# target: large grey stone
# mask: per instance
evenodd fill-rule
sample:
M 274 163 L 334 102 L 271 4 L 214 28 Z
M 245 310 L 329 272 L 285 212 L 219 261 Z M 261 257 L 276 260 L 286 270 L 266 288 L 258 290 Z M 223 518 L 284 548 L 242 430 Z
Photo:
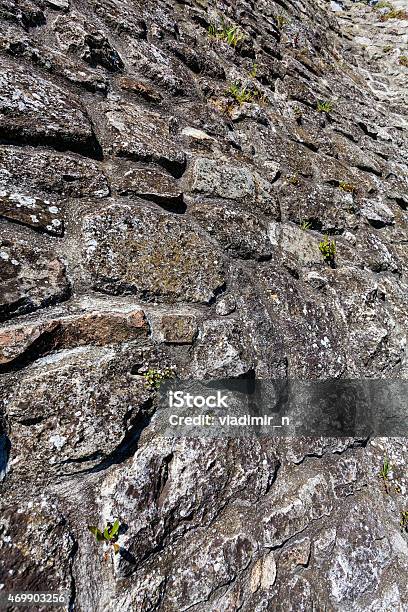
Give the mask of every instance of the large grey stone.
M 202 236 L 184 219 L 141 206 L 112 205 L 103 209 L 100 213 L 86 216 L 83 223 L 84 255 L 84 263 L 90 274 L 93 285 L 96 289 L 113 294 L 134 294 L 147 299 L 174 301 L 209 302 L 224 283 L 223 263 L 222 256 L 206 238 Z

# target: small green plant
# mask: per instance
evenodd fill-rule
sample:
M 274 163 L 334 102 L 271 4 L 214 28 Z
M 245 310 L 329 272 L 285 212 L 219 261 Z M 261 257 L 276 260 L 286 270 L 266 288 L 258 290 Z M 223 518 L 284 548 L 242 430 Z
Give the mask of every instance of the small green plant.
M 339 188 L 344 191 L 350 193 L 355 193 L 356 191 L 356 187 L 352 184 L 345 181 L 340 181 L 339 184 Z
M 319 101 L 317 104 L 317 111 L 322 112 L 328 113 L 332 112 L 333 108 L 333 103 L 330 101 Z
M 208 27 L 208 34 L 210 38 L 215 38 L 217 34 L 217 28 L 214 24 L 210 24 Z
M 102 542 L 107 543 L 112 545 L 115 554 L 119 553 L 120 547 L 117 543 L 118 536 L 118 532 L 120 527 L 120 523 L 117 518 L 113 524 L 108 522 L 105 528 L 101 530 L 97 527 L 88 525 L 89 531 L 94 535 L 97 542 Z
M 401 515 L 400 526 L 402 531 L 408 532 L 408 511 L 401 511 Z
M 312 225 L 309 221 L 305 220 L 303 220 L 300 224 L 300 229 L 304 231 L 311 229 Z
M 386 21 L 390 19 L 408 19 L 408 14 L 406 10 L 402 9 L 397 9 L 391 2 L 387 1 L 382 1 L 378 2 L 375 6 L 375 10 L 388 9 L 388 11 L 382 14 L 380 18 L 381 21 Z
M 381 21 L 386 21 L 390 19 L 394 19 L 407 20 L 408 18 L 408 12 L 403 9 L 392 9 L 392 10 L 381 17 Z
M 252 102 L 254 98 L 254 93 L 246 87 L 241 87 L 241 85 L 237 83 L 234 83 L 229 86 L 228 93 L 230 95 L 241 105 L 246 102 Z
M 255 62 L 252 67 L 250 73 L 249 71 L 249 76 L 252 78 L 257 78 L 258 66 Z
M 404 56 L 404 55 L 399 57 L 399 64 L 405 67 L 408 67 L 408 56 Z
M 381 0 L 374 6 L 375 10 L 379 10 L 385 8 L 393 9 L 394 8 L 390 1 L 385 0 Z
M 166 380 L 168 380 L 174 377 L 174 373 L 171 368 L 155 369 L 151 368 L 143 375 L 145 382 L 146 387 L 153 389 L 159 389 L 162 383 Z
M 383 52 L 386 53 L 390 52 L 393 48 L 392 45 L 387 45 L 383 47 Z
M 280 14 L 274 17 L 274 18 L 278 29 L 282 29 L 284 26 L 289 24 L 289 20 L 282 15 Z
M 265 101 L 265 97 L 258 89 L 254 88 L 250 89 L 249 87 L 243 86 L 239 83 L 232 83 L 227 90 L 227 94 L 233 98 L 240 105 L 247 103 L 255 102 L 261 104 Z
M 211 38 L 225 42 L 230 46 L 234 48 L 241 42 L 245 39 L 244 33 L 240 30 L 238 26 L 227 26 L 223 21 L 220 26 L 214 24 L 210 24 L 208 28 L 208 34 Z
M 330 240 L 327 234 L 324 238 L 319 244 L 319 249 L 326 263 L 333 264 L 335 259 L 336 251 L 336 244 L 334 240 Z
M 296 186 L 300 185 L 299 184 L 299 177 L 296 175 L 290 175 L 286 177 L 287 183 Z
M 391 470 L 391 465 L 387 457 L 384 457 L 383 464 L 381 469 L 379 473 L 379 477 L 385 481 L 388 481 Z

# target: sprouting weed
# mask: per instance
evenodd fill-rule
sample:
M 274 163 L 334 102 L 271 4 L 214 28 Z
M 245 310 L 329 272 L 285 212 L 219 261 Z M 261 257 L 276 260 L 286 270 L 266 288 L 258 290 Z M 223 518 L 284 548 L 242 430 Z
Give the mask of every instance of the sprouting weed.
M 292 185 L 296 186 L 299 185 L 299 177 L 296 175 L 290 175 L 286 177 L 287 182 Z
M 401 511 L 401 515 L 400 526 L 402 531 L 408 532 L 408 511 Z
M 223 21 L 220 26 L 214 24 L 210 24 L 208 28 L 208 35 L 212 38 L 225 42 L 230 46 L 234 48 L 241 42 L 245 39 L 244 33 L 240 30 L 238 26 L 227 26 Z
M 254 96 L 253 92 L 246 87 L 242 87 L 238 83 L 234 83 L 229 86 L 228 93 L 241 105 L 246 102 L 250 102 L 253 100 Z
M 319 249 L 326 263 L 333 264 L 335 259 L 336 251 L 336 244 L 334 240 L 329 240 L 329 238 L 326 234 L 324 238 L 319 244 Z
M 389 475 L 391 471 L 391 465 L 387 457 L 384 457 L 383 464 L 381 469 L 379 473 L 379 477 L 385 481 L 387 481 L 389 477 Z
M 317 103 L 317 109 L 319 112 L 323 112 L 328 113 L 332 112 L 333 108 L 333 103 L 330 101 L 322 101 Z
M 339 188 L 344 191 L 350 193 L 355 193 L 356 191 L 356 187 L 352 184 L 345 181 L 340 181 L 339 184 Z
M 152 368 L 148 370 L 143 375 L 145 382 L 146 387 L 153 389 L 159 389 L 162 383 L 166 380 L 168 380 L 174 377 L 174 371 L 170 368 L 166 368 L 160 369 L 154 369 Z
M 233 99 L 241 105 L 246 102 L 256 102 L 259 104 L 265 102 L 265 97 L 257 88 L 251 89 L 246 86 L 243 86 L 239 83 L 232 83 L 228 89 L 227 92 Z
M 116 519 L 113 524 L 108 522 L 105 528 L 101 530 L 97 527 L 88 525 L 89 531 L 94 535 L 97 542 L 104 542 L 112 545 L 115 554 L 119 553 L 120 547 L 117 543 L 118 536 L 118 532 L 120 527 L 120 523 L 118 519 Z
M 258 69 L 258 65 L 255 63 L 254 63 L 250 72 L 249 71 L 249 76 L 252 78 L 256 78 L 257 76 Z
M 388 9 L 388 11 L 380 15 L 380 21 L 386 21 L 392 19 L 399 19 L 404 20 L 408 19 L 408 12 L 403 9 L 398 9 L 390 2 L 386 0 L 385 1 L 381 1 L 376 4 L 374 8 L 375 10 Z
M 289 20 L 285 17 L 282 15 L 280 14 L 274 17 L 274 18 L 278 29 L 282 29 L 284 26 L 289 24 Z

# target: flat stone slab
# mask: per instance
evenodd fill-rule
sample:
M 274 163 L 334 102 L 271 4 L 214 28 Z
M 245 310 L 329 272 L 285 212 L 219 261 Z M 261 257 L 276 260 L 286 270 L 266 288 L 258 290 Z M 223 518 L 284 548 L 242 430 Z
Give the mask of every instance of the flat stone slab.
M 224 283 L 223 263 L 221 253 L 217 252 L 212 244 L 183 218 L 159 212 L 146 207 L 134 207 L 123 205 L 110 205 L 99 213 L 86 216 L 83 222 L 84 264 L 90 274 L 93 287 L 97 290 L 112 294 L 134 294 L 146 299 L 165 301 L 209 302 Z
M 88 345 L 103 346 L 132 340 L 142 337 L 146 338 L 149 330 L 149 326 L 142 310 L 137 308 L 131 311 L 123 312 L 113 310 L 100 312 L 96 311 L 85 312 L 74 315 L 58 316 L 41 322 L 29 322 L 7 327 L 0 329 L 0 366 L 12 363 L 31 350 L 40 355 L 53 351 Z
M 66 299 L 69 293 L 69 283 L 66 275 L 65 266 L 61 259 L 54 250 L 37 240 L 33 243 L 32 239 L 11 236 L 9 229 L 2 226 L 0 233 L 0 320 L 32 311 L 37 309 Z
M 132 105 L 122 105 L 106 112 L 107 125 L 110 138 L 107 146 L 116 156 L 145 161 L 153 161 L 170 170 L 174 176 L 179 176 L 183 173 L 185 166 L 185 154 L 171 138 L 169 128 L 169 121 L 165 119 L 163 115 L 150 112 Z
M 0 216 L 10 220 L 56 236 L 62 236 L 64 232 L 64 202 L 69 198 L 91 197 L 95 198 L 106 197 L 109 193 L 109 188 L 105 177 L 94 161 L 85 163 L 80 157 L 26 147 L 0 146 Z
M 120 195 L 137 195 L 143 198 L 154 201 L 160 204 L 175 205 L 181 205 L 183 200 L 183 193 L 180 185 L 172 176 L 153 168 L 131 168 L 124 172 L 118 172 L 112 184 Z
M 8 140 L 31 144 L 51 144 L 57 148 L 76 150 L 91 156 L 96 156 L 96 143 L 90 121 L 76 98 L 50 81 L 31 73 L 23 66 L 2 60 L 0 79 L 0 137 Z

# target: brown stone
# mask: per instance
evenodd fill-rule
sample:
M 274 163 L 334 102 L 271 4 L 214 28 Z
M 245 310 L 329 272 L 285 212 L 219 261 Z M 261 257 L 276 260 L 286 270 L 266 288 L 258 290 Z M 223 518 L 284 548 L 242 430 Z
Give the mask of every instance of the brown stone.
M 118 79 L 119 86 L 124 90 L 138 95 L 150 102 L 160 103 L 162 101 L 162 97 L 160 93 L 155 90 L 147 84 L 129 77 L 122 77 Z
M 149 326 L 142 310 L 137 309 L 128 313 L 116 312 L 93 312 L 71 316 L 61 317 L 41 323 L 22 324 L 0 330 L 0 366 L 10 364 L 29 351 L 35 350 L 37 354 L 46 354 L 53 350 L 58 350 L 87 345 L 103 346 L 128 341 L 147 336 L 149 332 Z
M 55 331 L 58 326 L 56 320 L 41 324 L 34 324 L 16 327 L 0 329 L 0 365 L 5 365 L 10 363 L 22 355 L 42 337 L 47 333 Z

